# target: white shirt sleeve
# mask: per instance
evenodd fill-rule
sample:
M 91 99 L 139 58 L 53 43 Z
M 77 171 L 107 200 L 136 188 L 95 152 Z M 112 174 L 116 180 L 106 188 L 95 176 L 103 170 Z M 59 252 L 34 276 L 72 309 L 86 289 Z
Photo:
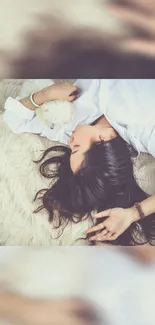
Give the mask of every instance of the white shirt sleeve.
M 18 97 L 15 99 L 11 97 L 8 97 L 5 103 L 3 116 L 3 120 L 14 133 L 34 133 L 38 134 L 42 133 L 42 124 L 38 123 L 35 111 L 33 111 L 25 107 L 19 100 L 20 98 Z
M 155 125 L 151 130 L 150 136 L 149 136 L 147 144 L 147 149 L 148 153 L 150 153 L 155 159 Z
M 134 132 L 139 142 L 143 146 L 145 150 L 140 150 L 141 152 L 145 152 L 151 154 L 155 159 L 155 124 L 152 117 L 152 121 L 146 124 L 141 124 L 137 123 L 137 129 L 135 124 L 134 128 Z M 137 134 L 136 132 L 137 130 Z

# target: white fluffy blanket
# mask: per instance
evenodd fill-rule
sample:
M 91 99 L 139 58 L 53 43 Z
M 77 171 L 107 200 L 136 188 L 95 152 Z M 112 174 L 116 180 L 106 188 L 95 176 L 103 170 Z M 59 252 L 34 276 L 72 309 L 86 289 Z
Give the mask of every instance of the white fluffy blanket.
M 52 142 L 37 135 L 27 134 L 18 135 L 12 133 L 2 120 L 2 115 L 0 115 L 0 191 L 1 195 L 0 214 L 0 245 L 74 245 L 72 244 L 82 245 L 86 244 L 84 240 L 75 243 L 75 240 L 84 236 L 84 232 L 88 227 L 89 223 L 88 220 L 77 225 L 73 224 L 68 225 L 59 239 L 54 239 L 62 233 L 62 228 L 56 231 L 48 221 L 48 216 L 45 210 L 37 214 L 33 214 L 34 209 L 38 206 L 38 202 L 33 202 L 34 194 L 40 189 L 48 187 L 49 184 L 47 179 L 43 178 L 38 171 L 38 166 L 32 162 L 38 159 L 45 148 L 52 146 Z M 0 82 L 1 104 L 2 106 L 5 98 L 9 95 L 16 96 L 21 86 L 22 82 L 21 80 L 4 80 Z
M 44 188 L 48 186 L 48 180 L 42 177 L 38 171 L 38 166 L 33 163 L 33 160 L 37 159 L 44 150 L 52 145 L 52 142 L 37 135 L 29 134 L 16 135 L 12 133 L 2 120 L 2 115 L 0 115 L 0 191 L 1 195 L 0 202 L 0 245 L 40 245 L 44 246 L 49 245 L 86 245 L 87 243 L 82 240 L 75 243 L 75 240 L 85 235 L 85 231 L 91 224 L 90 220 L 85 221 L 78 224 L 71 224 L 66 227 L 62 235 L 62 229 L 55 230 L 52 225 L 48 222 L 48 217 L 46 211 L 39 212 L 38 214 L 33 214 L 34 209 L 39 205 L 32 201 L 37 190 Z M 149 193 L 155 193 L 155 166 L 154 159 L 148 155 L 144 154 L 134 161 L 135 169 L 135 174 L 141 186 Z M 2 112 L 5 99 L 9 96 L 16 97 L 22 85 L 22 80 L 7 80 L 5 79 L 0 81 L 0 107 Z M 60 235 L 59 239 L 53 239 Z

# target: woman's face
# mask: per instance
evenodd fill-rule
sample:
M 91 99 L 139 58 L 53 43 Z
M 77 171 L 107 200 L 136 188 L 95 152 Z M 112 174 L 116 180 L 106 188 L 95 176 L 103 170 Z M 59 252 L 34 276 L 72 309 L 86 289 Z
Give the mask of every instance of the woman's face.
M 100 125 L 96 125 L 92 126 L 88 125 L 79 125 L 75 130 L 72 135 L 69 139 L 68 144 L 71 150 L 70 165 L 73 172 L 75 172 L 79 169 L 84 158 L 85 153 L 86 153 L 94 142 L 104 141 L 108 141 L 116 137 L 118 135 L 117 134 L 114 129 L 110 126 L 106 126 L 104 127 Z

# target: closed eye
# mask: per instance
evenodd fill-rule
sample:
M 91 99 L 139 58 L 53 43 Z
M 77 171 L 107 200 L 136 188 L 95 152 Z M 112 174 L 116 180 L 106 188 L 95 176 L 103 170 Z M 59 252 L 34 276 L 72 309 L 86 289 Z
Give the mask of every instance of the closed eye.
M 79 145 L 74 145 L 74 148 L 79 148 Z M 73 152 L 72 151 L 71 155 L 79 151 L 77 150 Z
M 70 154 L 72 155 L 78 152 L 78 150 L 73 152 Z

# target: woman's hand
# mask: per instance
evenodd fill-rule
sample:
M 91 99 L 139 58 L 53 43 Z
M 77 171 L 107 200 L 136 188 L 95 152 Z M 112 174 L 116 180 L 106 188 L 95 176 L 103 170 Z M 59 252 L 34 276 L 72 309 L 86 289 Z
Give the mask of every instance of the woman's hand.
M 92 307 L 92 304 L 82 300 L 74 299 L 63 299 L 43 300 L 31 299 L 25 298 L 13 293 L 5 292 L 0 292 L 0 319 L 2 318 L 13 323 L 23 325 L 96 325 L 98 320 L 96 313 Z
M 132 207 L 132 208 L 125 209 L 121 208 L 117 208 L 109 209 L 105 211 L 103 211 L 95 215 L 94 217 L 98 219 L 99 218 L 108 217 L 106 220 L 95 226 L 87 230 L 87 234 L 91 233 L 92 232 L 100 232 L 95 235 L 89 238 L 89 240 L 102 241 L 109 241 L 116 240 L 131 224 L 139 219 L 139 216 L 137 211 L 136 208 Z
M 143 36 L 138 36 L 138 34 L 130 38 L 122 40 L 122 44 L 118 44 L 122 50 L 128 53 L 134 54 L 135 53 L 145 55 L 145 56 L 155 58 L 155 0 L 122 0 L 120 3 L 109 6 L 109 9 L 114 15 L 116 17 L 126 25 L 139 33 L 139 35 L 143 33 Z
M 64 82 L 66 83 L 57 83 L 45 88 L 41 91 L 44 99 L 44 102 L 47 102 L 55 100 L 67 101 L 70 102 L 76 99 L 77 94 L 76 92 L 78 91 L 77 87 L 68 82 Z M 34 99 L 35 101 L 35 96 Z
M 96 324 L 92 316 L 91 307 L 87 305 L 84 301 L 69 299 L 63 300 L 44 301 L 38 302 L 40 301 L 30 302 L 27 314 L 23 318 L 23 325 L 87 325 L 91 325 Z
M 155 263 L 155 247 L 151 246 L 136 246 L 132 247 L 120 247 L 121 251 L 125 254 L 128 253 L 131 257 L 136 259 L 140 262 L 144 263 L 148 265 L 148 264 Z

